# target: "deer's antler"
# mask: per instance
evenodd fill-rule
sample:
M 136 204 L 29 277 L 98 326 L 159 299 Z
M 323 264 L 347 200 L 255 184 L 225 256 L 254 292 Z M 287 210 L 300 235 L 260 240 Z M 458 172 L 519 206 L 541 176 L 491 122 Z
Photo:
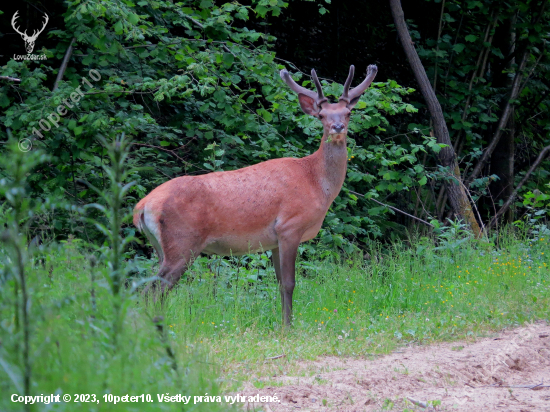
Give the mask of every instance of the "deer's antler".
M 44 30 L 46 26 L 49 21 L 49 18 L 47 14 L 44 15 L 45 19 L 45 22 L 44 20 L 43 26 L 39 31 L 35 30 L 33 34 L 30 38 L 32 40 L 36 40 L 36 39 L 40 33 Z
M 317 93 L 316 93 L 297 84 L 292 78 L 286 69 L 284 69 L 279 72 L 281 77 L 291 89 L 297 93 L 306 95 L 314 99 L 317 105 L 320 105 L 328 100 L 323 93 L 322 87 L 314 69 L 312 69 L 311 74 L 312 77 L 317 90 Z
M 35 41 L 38 36 L 38 35 L 42 33 L 46 26 L 49 21 L 49 18 L 47 14 L 44 14 L 45 20 L 43 24 L 43 27 L 39 30 L 34 30 L 33 34 L 32 36 L 28 36 L 25 29 L 25 32 L 21 32 L 17 26 L 16 28 L 16 21 L 19 16 L 18 15 L 18 11 L 16 11 L 12 18 L 12 26 L 16 32 L 22 36 L 24 40 L 31 41 Z
M 11 23 L 12 23 L 12 26 L 17 33 L 24 37 L 28 37 L 25 29 L 25 32 L 23 33 L 20 31 L 19 30 L 17 26 L 16 28 L 16 20 L 19 16 L 18 15 L 18 11 L 15 11 L 17 12 L 13 15 Z
M 344 85 L 344 89 L 342 94 L 339 100 L 343 100 L 349 104 L 352 100 L 361 96 L 370 85 L 374 79 L 377 73 L 377 65 L 369 65 L 367 69 L 367 75 L 365 79 L 361 84 L 354 88 L 350 92 L 349 88 L 353 79 L 355 70 L 354 65 L 351 64 L 348 77 Z

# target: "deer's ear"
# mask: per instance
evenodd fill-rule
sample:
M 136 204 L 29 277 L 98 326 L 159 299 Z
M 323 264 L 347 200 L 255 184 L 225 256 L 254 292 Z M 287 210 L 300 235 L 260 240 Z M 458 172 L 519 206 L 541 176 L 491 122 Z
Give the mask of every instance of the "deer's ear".
M 298 94 L 300 106 L 305 113 L 313 116 L 317 116 L 319 113 L 321 109 L 316 103 L 314 99 L 306 95 L 299 93 L 301 94 Z
M 347 106 L 348 109 L 352 110 L 357 103 L 360 99 L 361 95 L 360 96 L 353 98 Z

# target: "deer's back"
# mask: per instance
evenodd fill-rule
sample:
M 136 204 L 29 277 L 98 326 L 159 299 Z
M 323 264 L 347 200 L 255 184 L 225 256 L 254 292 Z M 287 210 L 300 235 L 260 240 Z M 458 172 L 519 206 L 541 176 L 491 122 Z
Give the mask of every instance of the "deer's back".
M 311 156 L 300 159 L 286 158 L 276 159 L 233 171 L 218 172 L 197 176 L 184 176 L 173 179 L 156 188 L 136 206 L 136 210 L 144 209 L 149 214 L 154 216 L 160 228 L 168 228 L 187 233 L 192 232 L 197 238 L 204 239 L 206 252 L 225 254 L 230 248 L 233 254 L 258 249 L 269 249 L 276 246 L 278 228 L 285 231 L 285 226 L 302 225 L 304 232 L 317 234 L 331 201 L 323 196 L 322 189 L 316 178 L 315 163 L 307 159 Z

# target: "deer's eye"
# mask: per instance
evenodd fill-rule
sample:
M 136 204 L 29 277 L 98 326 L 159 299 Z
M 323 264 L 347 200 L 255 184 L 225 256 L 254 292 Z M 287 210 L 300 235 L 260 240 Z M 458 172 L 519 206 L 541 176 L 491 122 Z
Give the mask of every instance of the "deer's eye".
M 318 117 L 321 121 L 324 117 L 323 115 L 319 115 Z

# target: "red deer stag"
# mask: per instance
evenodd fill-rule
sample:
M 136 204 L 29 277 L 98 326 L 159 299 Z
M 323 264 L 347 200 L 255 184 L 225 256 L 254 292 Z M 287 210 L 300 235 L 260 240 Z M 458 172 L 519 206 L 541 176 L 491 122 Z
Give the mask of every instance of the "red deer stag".
M 313 92 L 297 84 L 285 69 L 279 75 L 297 95 L 303 112 L 319 119 L 323 125 L 324 132 L 319 149 L 311 155 L 301 158 L 283 158 L 271 160 L 237 170 L 211 173 L 197 176 L 182 176 L 166 182 L 155 189 L 137 204 L 134 211 L 134 225 L 147 236 L 159 256 L 160 262 L 159 276 L 161 293 L 165 292 L 176 284 L 195 257 L 200 254 L 237 255 L 272 249 L 272 262 L 279 282 L 284 324 L 291 324 L 292 299 L 295 282 L 295 261 L 299 244 L 314 238 L 318 233 L 328 209 L 341 190 L 346 174 L 348 155 L 346 144 L 348 126 L 351 110 L 378 73 L 375 65 L 369 65 L 365 80 L 356 88 L 349 90 L 354 74 L 353 64 L 338 103 L 330 103 L 324 95 L 315 71 L 311 71 L 317 92 Z

